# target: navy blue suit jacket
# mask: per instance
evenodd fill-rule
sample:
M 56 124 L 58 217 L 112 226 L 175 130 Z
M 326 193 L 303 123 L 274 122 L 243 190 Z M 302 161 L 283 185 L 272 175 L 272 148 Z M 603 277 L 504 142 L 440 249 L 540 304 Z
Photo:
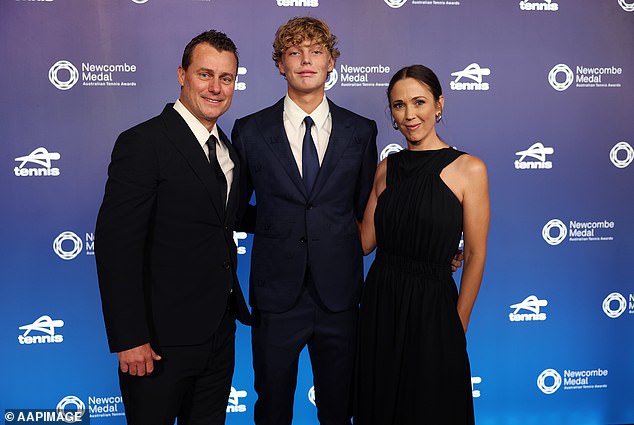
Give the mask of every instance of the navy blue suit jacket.
M 273 312 L 282 312 L 291 308 L 301 293 L 308 265 L 319 297 L 328 309 L 336 312 L 352 308 L 358 304 L 363 277 L 363 257 L 356 222 L 362 219 L 366 203 L 371 190 L 377 162 L 376 123 L 329 102 L 333 125 L 327 150 L 312 192 L 307 194 L 287 139 L 283 123 L 283 98 L 275 105 L 236 121 L 232 133 L 232 141 L 238 153 L 242 166 L 239 219 L 244 230 L 254 233 L 253 247 L 251 256 L 250 303 L 256 309 Z M 255 216 L 247 213 L 249 201 L 254 190 L 256 197 Z

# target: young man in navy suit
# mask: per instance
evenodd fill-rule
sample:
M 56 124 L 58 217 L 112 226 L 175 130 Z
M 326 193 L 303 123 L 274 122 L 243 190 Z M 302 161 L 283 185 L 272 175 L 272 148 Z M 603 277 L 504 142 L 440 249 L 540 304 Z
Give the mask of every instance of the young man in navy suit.
M 238 205 L 239 159 L 216 121 L 231 105 L 238 63 L 236 46 L 224 33 L 211 30 L 196 36 L 185 48 L 178 76 L 181 92 L 176 104 L 168 104 L 159 115 L 122 133 L 117 140 L 112 155 L 104 197 L 96 223 L 95 251 L 104 318 L 110 350 L 118 353 L 120 385 L 128 424 L 173 424 L 177 417 L 179 424 L 224 424 L 234 364 L 235 319 L 248 322 L 249 314 L 236 275 L 237 254 L 232 232 Z
M 323 21 L 309 17 L 293 18 L 278 29 L 274 43 L 273 61 L 287 82 L 287 95 L 272 106 L 236 121 L 231 137 L 242 164 L 240 210 L 244 229 L 254 233 L 250 280 L 250 301 L 253 311 L 252 343 L 256 391 L 258 395 L 254 414 L 257 425 L 291 424 L 299 355 L 304 346 L 308 346 L 312 366 L 319 422 L 323 425 L 351 424 L 351 388 L 359 296 L 363 279 L 363 257 L 356 221 L 362 219 L 377 163 L 376 123 L 338 106 L 325 97 L 325 83 L 339 55 L 335 37 Z M 247 206 L 254 190 L 257 206 Z

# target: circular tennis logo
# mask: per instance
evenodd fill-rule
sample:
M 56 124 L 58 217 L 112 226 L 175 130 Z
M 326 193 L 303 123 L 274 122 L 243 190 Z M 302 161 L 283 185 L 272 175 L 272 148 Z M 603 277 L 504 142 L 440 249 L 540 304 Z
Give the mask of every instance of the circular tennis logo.
M 85 412 L 85 405 L 82 400 L 75 396 L 66 396 L 57 404 L 56 409 L 57 413 L 61 415 L 64 422 L 69 423 L 73 423 L 81 420 Z M 66 410 L 71 405 L 75 405 L 75 410 L 70 410 L 67 413 Z M 77 415 L 66 415 L 70 412 L 77 412 Z
M 634 3 L 629 3 L 624 0 L 618 0 L 619 5 L 625 10 L 625 11 L 630 12 L 634 11 Z
M 384 0 L 387 5 L 391 8 L 399 8 L 403 6 L 407 1 L 408 0 Z
M 621 141 L 616 144 L 611 150 L 609 155 L 612 163 L 618 168 L 624 168 L 630 165 L 634 159 L 634 148 L 625 141 Z M 625 158 L 619 158 L 620 152 L 625 152 Z
M 308 396 L 308 400 L 314 405 L 316 406 L 315 397 L 315 390 L 313 385 L 309 390 L 307 396 Z
M 388 144 L 385 148 L 384 147 L 380 154 L 380 159 L 381 161 L 391 154 L 398 152 L 404 149 L 401 145 L 393 143 L 392 144 Z
M 548 80 L 550 84 L 555 90 L 559 91 L 563 91 L 570 87 L 574 79 L 574 75 L 571 69 L 567 65 L 563 64 L 556 64 L 550 71 L 548 75 Z M 564 74 L 564 82 L 559 82 L 557 78 L 559 74 Z
M 330 89 L 337 83 L 338 79 L 338 73 L 337 71 L 334 67 L 333 69 L 328 75 L 328 77 L 325 83 L 325 90 L 329 90 Z
M 55 63 L 49 70 L 49 74 L 48 74 L 50 82 L 59 90 L 68 90 L 74 86 L 78 82 L 79 78 L 79 73 L 76 67 L 70 62 L 66 60 L 62 60 Z M 60 79 L 60 72 L 63 74 L 68 73 L 68 79 Z
M 556 370 L 552 369 L 546 369 L 538 376 L 537 383 L 538 388 L 545 394 L 552 394 L 557 391 L 560 387 L 562 383 L 562 377 Z
M 606 315 L 611 318 L 617 318 L 621 316 L 625 311 L 627 306 L 627 302 L 624 296 L 617 292 L 613 292 L 606 297 L 603 302 L 602 305 L 603 310 Z M 617 309 L 612 308 L 613 302 L 617 302 Z
M 74 232 L 66 231 L 60 234 L 53 242 L 53 249 L 56 254 L 61 258 L 65 260 L 70 260 L 75 258 L 81 252 L 83 245 L 82 241 Z M 64 249 L 62 245 L 66 241 L 71 241 L 73 245 L 72 249 L 68 250 Z
M 566 238 L 567 234 L 567 228 L 561 220 L 557 219 L 552 219 L 543 227 L 542 231 L 542 235 L 544 239 L 548 244 L 553 245 L 559 245 Z M 554 229 L 558 232 L 554 236 L 551 231 Z

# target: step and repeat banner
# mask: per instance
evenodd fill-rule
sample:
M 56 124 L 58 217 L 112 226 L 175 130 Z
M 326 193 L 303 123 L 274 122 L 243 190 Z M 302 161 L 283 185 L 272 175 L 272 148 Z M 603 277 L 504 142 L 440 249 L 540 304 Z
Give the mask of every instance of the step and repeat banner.
M 381 158 L 404 147 L 403 137 L 391 128 L 385 90 L 392 73 L 404 66 L 420 62 L 435 70 L 444 88 L 445 110 L 437 132 L 451 145 L 483 158 L 489 169 L 492 212 L 487 268 L 468 334 L 476 418 L 479 425 L 573 424 L 582 425 L 634 423 L 634 278 L 632 273 L 634 190 L 634 1 L 628 0 L 133 0 L 1 0 L 0 5 L 0 117 L 0 238 L 0 336 L 2 343 L 0 409 L 56 409 L 67 412 L 83 409 L 94 425 L 125 424 L 116 371 L 116 356 L 108 352 L 93 257 L 95 218 L 102 198 L 110 154 L 116 137 L 123 130 L 160 113 L 165 104 L 178 98 L 177 70 L 184 46 L 193 36 L 212 27 L 227 33 L 239 47 L 240 65 L 233 105 L 218 123 L 229 134 L 235 119 L 272 104 L 285 94 L 286 85 L 271 61 L 271 44 L 276 28 L 293 16 L 310 15 L 325 19 L 338 37 L 342 54 L 327 82 L 327 96 L 340 105 L 378 121 L 378 148 Z M 237 326 L 237 365 L 227 408 L 227 424 L 252 424 L 256 395 L 253 388 L 249 328 Z M 300 363 L 294 424 L 317 424 L 308 356 L 304 352 Z M 251 235 L 236 233 L 241 284 L 247 293 Z M 19 420 L 6 414 L 5 424 Z

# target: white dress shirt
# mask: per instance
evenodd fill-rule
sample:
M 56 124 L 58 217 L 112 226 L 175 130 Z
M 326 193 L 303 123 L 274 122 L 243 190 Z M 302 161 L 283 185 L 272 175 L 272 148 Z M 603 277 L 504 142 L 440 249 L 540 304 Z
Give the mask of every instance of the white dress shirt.
M 183 118 L 195 136 L 204 151 L 207 158 L 209 157 L 207 142 L 212 133 L 218 141 L 216 145 L 216 152 L 218 161 L 227 181 L 227 197 L 225 205 L 228 201 L 229 194 L 233 179 L 233 174 L 234 164 L 230 157 L 228 148 L 220 140 L 218 130 L 215 124 L 210 133 L 205 127 L 178 99 L 174 104 L 174 108 Z
M 284 108 L 283 119 L 285 131 L 295 160 L 300 174 L 302 176 L 302 147 L 305 130 L 304 118 L 309 115 L 293 102 L 287 94 L 284 100 Z M 332 120 L 326 96 L 315 110 L 310 115 L 314 122 L 310 132 L 315 143 L 320 165 L 321 165 L 327 149 L 332 128 Z

